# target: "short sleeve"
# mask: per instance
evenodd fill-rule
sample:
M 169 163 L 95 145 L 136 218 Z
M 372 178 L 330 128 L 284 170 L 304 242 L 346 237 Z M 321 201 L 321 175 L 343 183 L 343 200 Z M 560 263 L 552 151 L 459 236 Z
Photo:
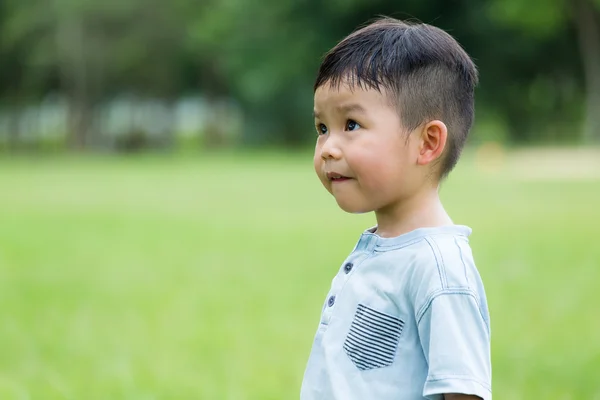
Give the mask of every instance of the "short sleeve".
M 491 367 L 490 334 L 487 315 L 483 316 L 475 294 L 469 290 L 459 291 L 443 290 L 431 296 L 417 317 L 419 334 L 424 353 L 428 363 L 428 374 L 423 392 L 423 396 L 431 400 L 443 400 L 443 394 L 452 393 L 475 395 L 485 400 L 491 400 Z

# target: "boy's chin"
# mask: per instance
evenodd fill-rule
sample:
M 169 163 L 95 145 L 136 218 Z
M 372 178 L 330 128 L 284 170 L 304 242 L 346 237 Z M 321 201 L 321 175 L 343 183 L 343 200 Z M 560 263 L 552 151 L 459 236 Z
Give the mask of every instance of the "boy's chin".
M 338 206 L 344 211 L 348 213 L 355 214 L 363 214 L 371 212 L 372 210 L 364 207 L 360 207 L 360 205 L 354 204 L 350 204 L 343 202 L 337 201 Z

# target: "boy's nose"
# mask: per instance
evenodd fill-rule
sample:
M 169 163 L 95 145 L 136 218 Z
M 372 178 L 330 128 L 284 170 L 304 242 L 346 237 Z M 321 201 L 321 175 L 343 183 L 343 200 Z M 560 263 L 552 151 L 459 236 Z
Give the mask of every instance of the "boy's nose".
M 332 140 L 331 135 L 325 142 L 321 148 L 321 158 L 325 160 L 330 159 L 338 159 L 342 157 L 342 152 L 340 146 L 335 143 L 335 140 Z

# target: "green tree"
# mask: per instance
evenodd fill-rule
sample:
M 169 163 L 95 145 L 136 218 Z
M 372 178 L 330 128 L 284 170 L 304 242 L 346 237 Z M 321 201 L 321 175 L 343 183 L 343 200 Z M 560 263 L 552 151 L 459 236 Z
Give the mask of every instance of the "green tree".
M 83 148 L 99 134 L 93 129 L 94 108 L 111 92 L 127 90 L 142 95 L 174 99 L 184 86 L 178 74 L 174 73 L 181 62 L 182 49 L 176 44 L 181 42 L 182 29 L 176 10 L 170 3 L 156 0 L 130 0 L 122 2 L 100 2 L 93 0 L 34 0 L 27 2 L 6 0 L 5 9 L 9 16 L 0 27 L 3 40 L 1 47 L 17 57 L 21 70 L 22 78 L 14 90 L 21 93 L 32 92 L 33 83 L 48 90 L 52 80 L 58 81 L 55 88 L 66 94 L 69 102 L 69 122 L 68 143 L 73 148 Z
M 584 129 L 584 138 L 588 141 L 600 141 L 600 77 L 600 0 L 533 0 L 526 2 L 519 0 L 496 0 L 490 2 L 489 11 L 492 18 L 509 26 L 521 29 L 537 38 L 546 38 L 555 35 L 566 25 L 571 24 L 577 33 L 580 56 L 585 78 L 586 107 Z M 548 57 L 546 62 L 553 62 L 552 58 Z

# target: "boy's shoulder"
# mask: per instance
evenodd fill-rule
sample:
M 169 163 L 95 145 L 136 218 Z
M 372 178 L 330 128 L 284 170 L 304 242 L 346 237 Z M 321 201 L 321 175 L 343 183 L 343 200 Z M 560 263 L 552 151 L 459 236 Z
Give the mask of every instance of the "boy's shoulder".
M 454 226 L 447 229 L 438 229 L 425 236 L 419 247 L 419 256 L 415 258 L 415 271 L 432 280 L 431 289 L 443 290 L 462 289 L 471 287 L 469 276 L 472 270 L 476 268 L 468 238 L 471 232 L 470 228 L 463 226 Z
M 439 274 L 442 288 L 468 285 L 465 279 L 466 264 L 470 262 L 474 264 L 473 257 L 469 241 L 469 237 L 472 231 L 469 227 L 462 225 L 419 228 L 395 238 L 381 238 L 373 233 L 373 227 L 365 232 L 374 234 L 376 243 L 374 249 L 376 253 L 383 254 L 393 262 L 409 266 L 417 272 Z M 448 274 L 453 275 L 448 278 Z
M 475 263 L 469 241 L 469 237 L 472 231 L 470 227 L 459 225 L 431 228 L 420 228 L 396 238 L 387 239 L 377 238 L 376 252 L 381 261 L 390 266 L 391 279 L 403 285 L 409 291 L 409 295 L 415 302 L 415 306 L 423 305 L 438 295 L 442 294 L 459 293 L 470 294 L 480 297 L 483 287 L 480 276 Z

